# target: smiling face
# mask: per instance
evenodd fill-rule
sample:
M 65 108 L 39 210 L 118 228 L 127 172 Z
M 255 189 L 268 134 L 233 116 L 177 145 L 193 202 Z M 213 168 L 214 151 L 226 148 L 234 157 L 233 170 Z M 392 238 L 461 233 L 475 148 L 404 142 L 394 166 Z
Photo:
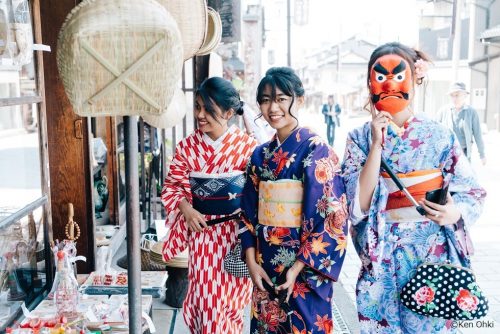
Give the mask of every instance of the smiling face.
M 410 93 L 412 89 L 412 78 L 410 66 L 406 60 L 399 56 L 394 54 L 390 54 L 383 56 L 376 60 L 370 71 L 370 87 L 371 99 L 377 110 L 382 111 L 386 111 L 392 114 L 398 113 L 406 108 L 410 102 Z
M 277 87 L 276 88 L 274 100 L 272 96 L 272 88 L 270 85 L 266 85 L 263 91 L 259 106 L 263 116 L 270 126 L 279 132 L 285 134 L 291 132 L 297 125 L 297 119 L 291 116 L 290 112 L 295 116 L 297 115 L 297 111 L 303 103 L 303 97 L 295 97 L 295 99 L 285 94 Z
M 205 133 L 214 140 L 218 138 L 227 130 L 228 126 L 228 120 L 232 115 L 232 109 L 224 114 L 223 115 L 222 109 L 215 103 L 213 103 L 213 107 L 217 117 L 217 119 L 213 118 L 210 113 L 206 111 L 204 102 L 199 94 L 196 98 L 194 115 L 197 121 L 198 129 Z

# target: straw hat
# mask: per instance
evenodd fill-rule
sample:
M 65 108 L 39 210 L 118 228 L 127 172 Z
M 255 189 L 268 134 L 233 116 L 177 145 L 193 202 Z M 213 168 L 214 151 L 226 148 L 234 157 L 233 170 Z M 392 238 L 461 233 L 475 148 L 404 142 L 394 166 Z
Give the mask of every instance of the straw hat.
M 222 36 L 222 22 L 219 13 L 212 8 L 208 6 L 208 20 L 207 31 L 205 39 L 202 46 L 196 54 L 198 56 L 206 55 L 213 51 L 219 44 L 221 40 Z
M 157 128 L 162 129 L 170 128 L 180 123 L 183 119 L 186 114 L 187 108 L 186 97 L 181 89 L 176 89 L 172 100 L 165 113 L 161 115 L 144 115 L 143 120 L 152 126 Z
M 68 16 L 60 32 L 57 48 L 57 64 L 67 94 L 76 113 L 81 116 L 110 116 L 162 114 L 170 103 L 182 72 L 182 59 L 183 51 L 180 32 L 174 19 L 165 8 L 153 0 L 109 0 L 105 1 L 83 0 Z
M 202 46 L 205 39 L 207 27 L 208 16 L 205 0 L 192 0 L 188 1 L 172 0 L 157 0 L 161 5 L 165 7 L 177 22 L 181 34 L 184 51 L 184 61 L 194 56 Z
M 465 83 L 461 82 L 454 82 L 450 87 L 448 93 L 451 94 L 455 92 L 464 92 L 468 94 L 470 93 L 467 91 Z

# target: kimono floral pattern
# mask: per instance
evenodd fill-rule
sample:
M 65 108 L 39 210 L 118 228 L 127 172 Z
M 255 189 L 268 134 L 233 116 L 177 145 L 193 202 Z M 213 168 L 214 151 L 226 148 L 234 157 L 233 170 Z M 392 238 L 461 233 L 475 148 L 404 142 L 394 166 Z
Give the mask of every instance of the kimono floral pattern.
M 245 221 L 241 227 L 247 230 L 240 234 L 243 254 L 248 247 L 255 247 L 257 260 L 275 284 L 279 285 L 285 281 L 286 271 L 298 260 L 307 265 L 297 278 L 289 303 L 292 312 L 287 315 L 277 301 L 269 299 L 269 294 L 254 287 L 252 298 L 251 327 L 251 334 L 272 333 L 333 333 L 333 321 L 331 311 L 331 300 L 333 292 L 333 282 L 337 280 L 345 256 L 347 228 L 346 198 L 342 179 L 339 174 L 340 168 L 339 160 L 331 148 L 309 129 L 299 128 L 293 132 L 280 146 L 276 137 L 268 143 L 256 148 L 247 169 L 247 180 L 242 201 L 242 208 L 245 213 Z M 301 222 L 299 227 L 268 226 L 259 224 L 258 213 L 259 182 L 269 180 L 298 180 L 302 182 L 304 190 Z M 265 216 L 273 212 L 264 212 Z M 313 315 L 311 309 L 315 310 Z
M 362 333 L 444 333 L 455 332 L 450 328 L 451 323 L 438 318 L 424 316 L 413 312 L 403 306 L 398 298 L 402 288 L 412 277 L 417 267 L 424 262 L 442 263 L 447 260 L 454 264 L 468 266 L 465 247 L 459 241 L 458 232 L 464 233 L 479 217 L 486 192 L 479 185 L 476 178 L 453 133 L 438 123 L 416 115 L 399 135 L 393 127 L 389 125 L 381 156 L 396 173 L 406 173 L 420 170 L 441 169 L 444 176 L 451 174 L 450 189 L 455 203 L 461 212 L 464 224 L 457 232 L 451 224 L 442 229 L 435 223 L 424 218 L 421 222 L 411 223 L 386 222 L 386 205 L 388 197 L 388 191 L 384 179 L 380 177 L 372 198 L 370 209 L 360 217 L 353 214 L 356 206 L 359 175 L 371 145 L 371 132 L 369 123 L 349 133 L 342 171 L 346 186 L 347 201 L 351 211 L 351 233 L 354 245 L 361 260 L 362 266 L 356 288 L 358 315 Z M 423 287 L 414 297 L 421 303 L 432 303 L 433 292 Z

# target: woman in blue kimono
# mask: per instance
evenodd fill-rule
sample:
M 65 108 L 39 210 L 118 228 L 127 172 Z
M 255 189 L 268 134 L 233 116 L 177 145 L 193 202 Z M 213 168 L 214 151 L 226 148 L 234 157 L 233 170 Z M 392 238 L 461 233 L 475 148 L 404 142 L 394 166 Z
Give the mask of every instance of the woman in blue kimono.
M 358 314 L 362 333 L 444 333 L 453 332 L 452 323 L 440 318 L 416 314 L 401 304 L 399 294 L 404 285 L 412 278 L 417 267 L 424 262 L 443 263 L 447 260 L 460 265 L 471 250 L 467 245 L 467 230 L 479 217 L 485 195 L 484 189 L 479 185 L 467 159 L 463 154 L 459 142 L 452 132 L 440 124 L 423 116 L 413 114 L 411 107 L 415 84 L 421 84 L 423 76 L 422 70 L 427 57 L 421 52 L 397 43 L 389 43 L 379 47 L 373 52 L 368 65 L 368 83 L 372 121 L 351 132 L 348 136 L 344 161 L 342 166 L 350 212 L 352 238 L 362 264 L 356 290 Z M 387 174 L 380 171 L 381 159 L 385 160 L 414 197 L 428 213 L 424 216 L 420 215 L 410 201 L 399 190 Z M 442 205 L 425 200 L 425 192 L 444 186 L 449 181 L 449 190 L 446 203 Z
M 343 182 L 338 173 L 340 167 L 339 160 L 333 150 L 318 135 L 298 125 L 297 114 L 304 102 L 304 89 L 298 76 L 290 68 L 270 68 L 258 86 L 257 99 L 263 117 L 277 132 L 271 141 L 256 148 L 247 169 L 247 180 L 243 193 L 242 206 L 245 216 L 240 233 L 242 252 L 254 284 L 252 299 L 251 334 L 272 333 L 333 333 L 333 321 L 331 311 L 331 300 L 333 292 L 333 282 L 337 280 L 345 255 L 347 227 L 346 221 L 347 215 Z

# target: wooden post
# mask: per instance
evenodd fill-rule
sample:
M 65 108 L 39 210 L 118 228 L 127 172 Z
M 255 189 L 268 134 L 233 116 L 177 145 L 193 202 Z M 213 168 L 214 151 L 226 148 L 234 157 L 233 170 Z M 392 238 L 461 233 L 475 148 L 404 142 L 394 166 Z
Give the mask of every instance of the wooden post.
M 88 273 L 94 269 L 94 211 L 92 197 L 92 174 L 89 153 L 90 148 L 88 118 L 81 118 L 75 114 L 64 90 L 58 71 L 56 62 L 57 38 L 61 27 L 67 15 L 75 6 L 75 0 L 47 0 L 40 3 L 42 43 L 50 46 L 52 51 L 44 53 L 43 61 L 44 67 L 48 143 L 50 183 L 51 191 L 52 221 L 53 239 L 64 239 L 64 231 L 68 216 L 67 207 L 68 202 L 73 203 L 75 219 L 80 222 L 81 237 L 77 244 L 78 255 L 86 256 L 87 262 L 78 261 L 78 272 L 83 273 Z

